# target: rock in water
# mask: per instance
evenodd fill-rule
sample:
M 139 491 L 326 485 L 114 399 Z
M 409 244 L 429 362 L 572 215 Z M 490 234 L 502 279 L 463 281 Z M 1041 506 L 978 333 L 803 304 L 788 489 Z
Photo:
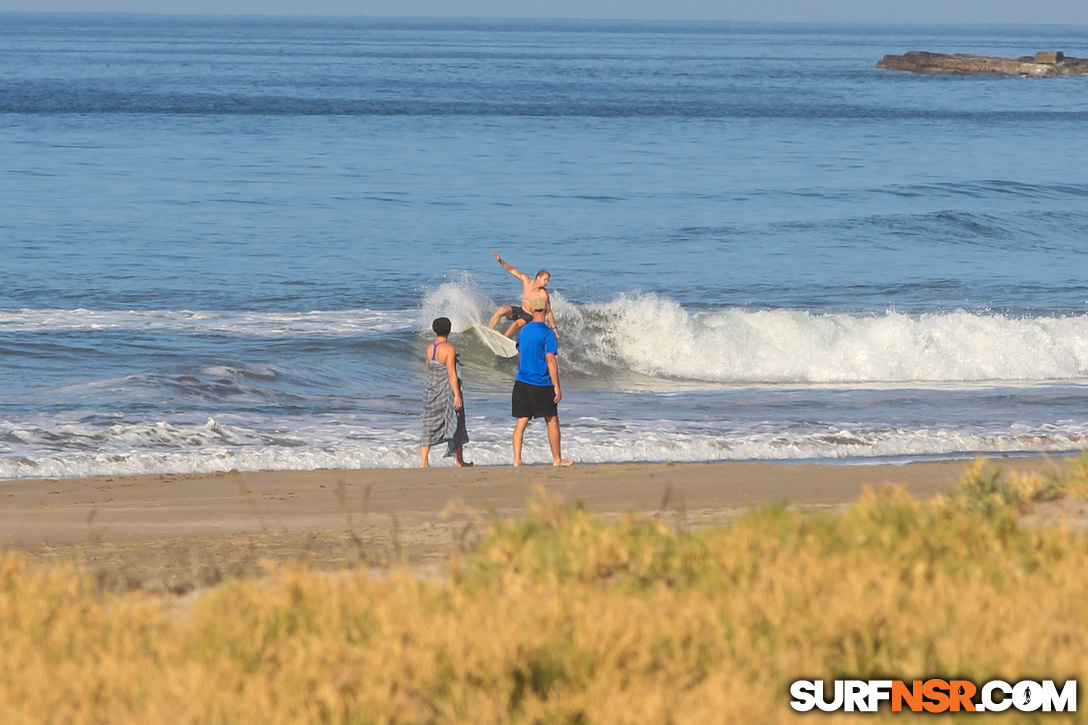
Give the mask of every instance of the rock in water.
M 1027 76 L 1043 76 L 1076 75 L 1088 73 L 1088 59 L 1071 58 L 1058 51 L 1048 51 L 1018 58 L 1007 58 L 966 54 L 947 54 L 922 51 L 911 51 L 902 55 L 886 55 L 876 64 L 877 68 L 906 71 L 916 73 L 973 75 L 984 74 Z

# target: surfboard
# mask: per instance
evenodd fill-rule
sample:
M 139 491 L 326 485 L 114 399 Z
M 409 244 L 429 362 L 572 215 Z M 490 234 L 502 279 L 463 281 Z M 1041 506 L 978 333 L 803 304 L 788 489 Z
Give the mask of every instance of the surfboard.
M 507 358 L 516 356 L 518 353 L 515 341 L 507 338 L 497 331 L 489 328 L 484 325 L 478 325 L 474 324 L 466 328 L 466 332 L 470 331 L 474 334 L 493 352 L 498 356 Z

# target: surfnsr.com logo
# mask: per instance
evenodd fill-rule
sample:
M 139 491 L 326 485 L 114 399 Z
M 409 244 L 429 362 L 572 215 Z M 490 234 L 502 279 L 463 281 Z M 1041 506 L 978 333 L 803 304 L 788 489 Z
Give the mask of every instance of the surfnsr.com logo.
M 817 708 L 822 711 L 876 712 L 883 703 L 888 703 L 892 712 L 908 711 L 937 713 L 952 712 L 1002 712 L 1011 708 L 1023 712 L 1077 712 L 1077 680 L 1069 680 L 1059 689 L 1053 680 L 1032 681 L 1026 680 L 1012 684 L 999 680 L 990 681 L 979 687 L 967 680 L 926 679 L 908 683 L 902 680 L 834 680 L 832 692 L 825 697 L 824 681 L 820 680 L 797 680 L 790 686 L 791 706 L 796 711 L 807 712 Z

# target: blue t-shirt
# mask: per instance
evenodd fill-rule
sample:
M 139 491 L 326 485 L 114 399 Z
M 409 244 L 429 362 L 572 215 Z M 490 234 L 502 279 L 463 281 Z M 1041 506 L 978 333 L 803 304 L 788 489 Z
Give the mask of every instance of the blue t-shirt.
M 558 341 L 555 332 L 543 322 L 530 322 L 522 328 L 517 339 L 517 347 L 520 354 L 518 372 L 515 379 L 531 385 L 540 386 L 553 386 L 547 367 L 546 353 L 556 354 L 558 350 Z

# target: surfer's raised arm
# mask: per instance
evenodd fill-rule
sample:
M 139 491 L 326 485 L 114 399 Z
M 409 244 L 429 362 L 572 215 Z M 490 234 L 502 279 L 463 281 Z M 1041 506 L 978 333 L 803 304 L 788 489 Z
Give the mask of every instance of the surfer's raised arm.
M 508 263 L 502 260 L 498 252 L 493 252 L 494 257 L 505 270 L 521 280 L 526 284 L 530 284 L 533 280 L 525 274 L 521 272 Z

